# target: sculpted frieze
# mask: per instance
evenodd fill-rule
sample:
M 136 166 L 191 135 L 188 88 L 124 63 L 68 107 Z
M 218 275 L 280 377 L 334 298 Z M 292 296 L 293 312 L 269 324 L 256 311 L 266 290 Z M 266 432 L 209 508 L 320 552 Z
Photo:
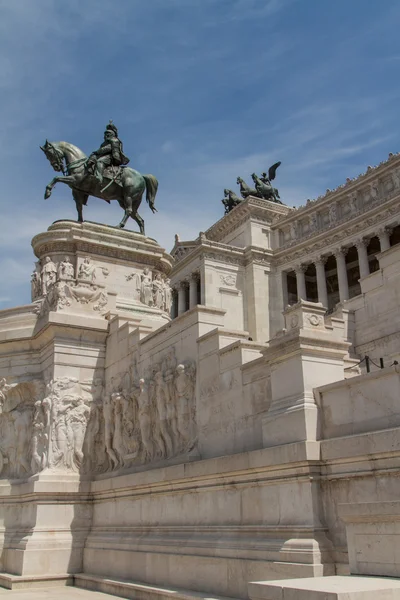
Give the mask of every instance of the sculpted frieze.
M 20 383 L 10 383 L 0 379 L 0 477 L 15 478 L 25 478 L 45 470 L 79 472 L 85 470 L 91 472 L 106 469 L 107 463 L 104 445 L 104 426 L 103 403 L 105 396 L 102 378 L 97 378 L 83 383 L 72 377 L 65 377 L 48 381 L 36 380 Z
M 32 458 L 37 443 L 37 453 L 44 451 L 39 446 L 43 441 L 38 432 L 34 436 L 33 419 L 35 414 L 37 403 L 43 399 L 45 391 L 44 381 L 36 380 L 20 383 L 9 383 L 3 378 L 0 382 L 0 477 L 17 478 L 26 477 L 37 471 Z M 45 464 L 45 458 L 42 463 Z
M 146 267 L 141 273 L 132 273 L 126 276 L 126 281 L 133 281 L 133 296 L 136 301 L 147 306 L 157 308 L 169 314 L 172 306 L 172 291 L 169 278 L 164 277 L 160 272 L 153 273 Z
M 50 257 L 46 257 L 41 268 L 37 266 L 31 278 L 32 299 L 37 305 L 36 313 L 42 316 L 51 311 L 64 310 L 74 306 L 87 305 L 95 311 L 101 312 L 108 303 L 108 297 L 104 287 L 96 284 L 96 267 L 91 261 L 90 257 L 86 257 L 79 267 L 77 276 L 75 280 L 75 268 L 69 257 L 65 257 L 58 265 L 52 261 Z
M 102 406 L 90 414 L 88 429 L 103 445 L 99 460 L 95 464 L 97 453 L 91 453 L 91 463 L 86 469 L 98 472 L 111 471 L 128 466 L 134 466 L 169 459 L 189 452 L 196 446 L 196 421 L 195 398 L 196 370 L 195 365 L 190 361 L 177 362 L 174 350 L 170 350 L 158 362 L 147 367 L 140 376 L 135 361 L 127 372 L 110 380 L 102 399 Z M 104 429 L 99 436 L 101 425 Z M 103 420 L 98 417 L 101 411 Z
M 178 362 L 173 349 L 165 353 L 157 363 L 151 363 L 140 375 L 135 358 L 126 372 L 112 378 L 105 387 L 101 377 L 84 382 L 70 376 L 46 381 L 36 380 L 20 383 L 10 382 L 3 378 L 0 382 L 0 477 L 22 479 L 44 471 L 65 471 L 95 474 L 168 459 L 191 452 L 196 444 L 196 366 L 189 360 Z

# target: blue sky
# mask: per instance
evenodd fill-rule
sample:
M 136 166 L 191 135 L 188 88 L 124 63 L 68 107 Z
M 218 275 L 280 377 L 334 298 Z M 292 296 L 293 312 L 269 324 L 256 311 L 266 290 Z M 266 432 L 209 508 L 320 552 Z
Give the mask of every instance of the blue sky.
M 389 152 L 399 152 L 400 54 L 399 34 L 400 4 L 397 0 L 372 1 L 360 0 L 121 0 L 67 0 L 0 0 L 0 171 L 1 175 L 0 308 L 30 302 L 30 276 L 34 262 L 30 241 L 35 234 L 46 229 L 56 219 L 77 217 L 69 188 L 58 183 L 49 201 L 43 199 L 44 188 L 55 173 L 38 147 L 46 139 L 71 141 L 88 153 L 100 145 L 105 125 L 111 117 L 117 125 L 132 167 L 157 176 L 160 186 L 156 201 L 159 212 L 153 216 L 144 202 L 140 211 L 146 222 L 146 233 L 170 250 L 175 232 L 183 239 L 192 239 L 223 215 L 222 199 L 224 187 L 235 189 L 238 174 L 249 182 L 252 171 L 262 172 L 277 160 L 283 161 L 275 181 L 284 203 L 300 205 L 386 158 Z M 115 225 L 121 219 L 121 208 L 91 197 L 84 218 Z

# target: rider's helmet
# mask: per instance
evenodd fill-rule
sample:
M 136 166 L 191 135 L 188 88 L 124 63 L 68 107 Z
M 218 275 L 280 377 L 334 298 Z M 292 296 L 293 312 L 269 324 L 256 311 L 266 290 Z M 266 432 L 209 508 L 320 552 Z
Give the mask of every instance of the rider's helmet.
M 117 138 L 118 136 L 118 130 L 111 120 L 110 120 L 109 124 L 107 124 L 105 133 L 113 133 Z

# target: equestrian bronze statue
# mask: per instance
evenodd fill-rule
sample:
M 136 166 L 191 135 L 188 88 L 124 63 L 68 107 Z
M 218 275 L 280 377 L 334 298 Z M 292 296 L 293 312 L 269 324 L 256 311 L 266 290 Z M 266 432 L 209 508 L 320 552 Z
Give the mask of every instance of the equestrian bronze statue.
M 88 157 L 77 147 L 67 142 L 46 142 L 41 148 L 55 171 L 62 172 L 64 176 L 57 176 L 46 186 L 45 199 L 49 198 L 56 183 L 60 182 L 68 185 L 72 190 L 72 194 L 75 201 L 78 215 L 78 222 L 83 222 L 82 210 L 90 195 L 106 201 L 116 200 L 124 211 L 124 215 L 118 226 L 123 228 L 130 216 L 136 221 L 142 234 L 145 234 L 144 221 L 137 212 L 141 202 L 144 191 L 146 190 L 146 199 L 153 213 L 157 211 L 154 205 L 155 198 L 158 187 L 158 180 L 152 175 L 143 175 L 131 168 L 126 166 L 129 162 L 129 158 L 125 156 L 116 126 L 111 121 L 107 126 L 104 135 L 104 141 L 99 148 Z

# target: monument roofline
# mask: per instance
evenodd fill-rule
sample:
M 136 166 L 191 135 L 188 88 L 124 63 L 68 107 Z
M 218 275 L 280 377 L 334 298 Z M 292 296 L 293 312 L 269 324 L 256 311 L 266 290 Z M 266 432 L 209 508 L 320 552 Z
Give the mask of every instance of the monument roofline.
M 225 215 L 205 232 L 206 237 L 210 240 L 217 242 L 236 229 L 244 222 L 250 218 L 252 219 L 270 223 L 274 222 L 278 216 L 284 217 L 294 209 L 283 204 L 279 204 L 271 201 L 249 196 L 248 198 L 232 209 L 229 213 Z
M 386 160 L 373 167 L 369 165 L 365 172 L 360 174 L 354 178 L 347 178 L 345 183 L 340 185 L 333 190 L 327 189 L 326 193 L 312 200 L 308 200 L 306 204 L 301 206 L 292 208 L 291 212 L 278 218 L 274 222 L 274 227 L 278 228 L 284 224 L 293 222 L 300 217 L 303 217 L 317 209 L 320 210 L 323 206 L 328 205 L 334 201 L 338 201 L 358 190 L 362 186 L 373 182 L 377 179 L 385 175 L 396 167 L 400 167 L 400 153 L 390 153 Z

